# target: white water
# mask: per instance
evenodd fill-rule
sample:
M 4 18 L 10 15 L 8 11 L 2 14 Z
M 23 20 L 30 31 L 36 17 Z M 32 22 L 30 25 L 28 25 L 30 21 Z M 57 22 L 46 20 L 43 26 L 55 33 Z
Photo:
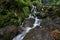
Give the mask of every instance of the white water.
M 36 15 L 35 15 L 37 11 L 36 8 L 36 6 L 32 5 L 31 13 L 33 12 L 35 14 L 33 16 L 30 14 L 28 18 L 32 18 L 36 20 L 35 21 L 33 25 L 33 27 L 26 27 L 26 28 L 22 27 L 22 26 L 23 24 L 22 22 L 22 25 L 20 27 L 25 30 L 22 32 L 22 33 L 13 38 L 13 40 L 23 40 L 23 39 L 28 32 L 32 29 L 38 26 L 40 26 L 41 20 L 42 19 L 38 19 Z

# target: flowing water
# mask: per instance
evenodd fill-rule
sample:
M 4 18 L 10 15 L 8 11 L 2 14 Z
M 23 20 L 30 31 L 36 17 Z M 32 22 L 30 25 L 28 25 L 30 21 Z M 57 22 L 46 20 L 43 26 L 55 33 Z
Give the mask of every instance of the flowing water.
M 39 20 L 37 16 L 36 15 L 37 11 L 36 6 L 32 5 L 32 7 L 30 15 L 29 15 L 28 19 L 32 18 L 36 20 L 35 21 L 33 25 L 33 27 L 25 27 L 21 26 L 24 24 L 22 22 L 22 25 L 20 26 L 24 31 L 22 33 L 13 38 L 13 40 L 23 40 L 23 39 L 28 32 L 32 29 L 38 26 L 40 26 L 40 24 L 42 20 L 40 18 Z M 33 12 L 33 16 L 32 14 Z

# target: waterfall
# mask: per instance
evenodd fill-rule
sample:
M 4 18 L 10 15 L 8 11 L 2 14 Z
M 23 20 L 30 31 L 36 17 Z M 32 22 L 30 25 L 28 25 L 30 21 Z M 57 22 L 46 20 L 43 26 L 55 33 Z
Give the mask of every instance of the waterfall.
M 31 13 L 30 14 L 28 18 L 28 19 L 32 18 L 36 20 L 35 21 L 33 25 L 33 27 L 26 27 L 26 28 L 22 27 L 22 26 L 23 24 L 22 22 L 22 25 L 20 27 L 25 30 L 23 32 L 12 39 L 13 40 L 23 40 L 23 39 L 28 32 L 32 29 L 38 26 L 40 26 L 40 24 L 42 20 L 40 18 L 39 20 L 37 16 L 36 15 L 37 11 L 36 6 L 32 5 Z M 33 12 L 33 16 L 32 14 Z

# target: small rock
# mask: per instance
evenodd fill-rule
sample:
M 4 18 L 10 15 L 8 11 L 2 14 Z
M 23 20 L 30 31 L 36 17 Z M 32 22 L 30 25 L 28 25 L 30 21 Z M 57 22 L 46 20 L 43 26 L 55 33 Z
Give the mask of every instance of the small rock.
M 25 19 L 23 25 L 23 27 L 32 27 L 35 21 L 35 19 L 31 18 L 29 19 Z

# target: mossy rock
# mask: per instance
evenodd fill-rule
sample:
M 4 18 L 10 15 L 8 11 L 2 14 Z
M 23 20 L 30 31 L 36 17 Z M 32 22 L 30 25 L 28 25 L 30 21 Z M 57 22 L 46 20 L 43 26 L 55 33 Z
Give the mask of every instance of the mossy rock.
M 25 19 L 23 25 L 23 27 L 33 27 L 33 25 L 35 21 L 35 19 L 31 18 L 29 19 Z
M 16 26 L 12 25 L 10 26 L 5 26 L 4 28 L 0 28 L 0 33 L 1 37 L 0 35 L 1 38 L 0 39 L 7 40 L 12 40 L 12 38 L 18 34 L 18 29 L 17 31 L 18 28 Z
M 48 16 L 47 13 L 41 12 L 37 12 L 36 15 L 39 19 L 42 19 L 47 17 Z

